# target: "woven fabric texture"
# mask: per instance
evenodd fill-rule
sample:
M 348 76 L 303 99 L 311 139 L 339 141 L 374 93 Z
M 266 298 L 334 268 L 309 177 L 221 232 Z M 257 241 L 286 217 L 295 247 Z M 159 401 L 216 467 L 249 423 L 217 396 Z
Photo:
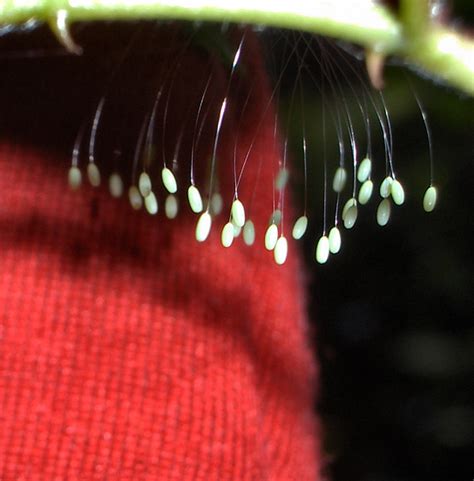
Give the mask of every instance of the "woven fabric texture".
M 221 145 L 220 184 L 228 210 L 216 221 L 208 241 L 199 245 L 194 239 L 195 218 L 181 197 L 181 212 L 175 221 L 133 212 L 126 200 L 111 199 L 103 186 L 96 190 L 84 185 L 79 192 L 69 192 L 66 180 L 68 156 L 3 138 L 0 144 L 0 480 L 5 481 L 91 480 L 318 481 L 320 464 L 319 428 L 313 411 L 317 373 L 306 324 L 301 267 L 296 245 L 291 242 L 288 262 L 279 268 L 263 246 L 263 235 L 272 207 L 272 178 L 279 163 L 279 146 L 274 138 L 273 114 L 268 107 L 270 92 L 255 46 L 251 41 L 246 61 L 253 62 L 253 92 L 244 122 L 238 121 L 230 107 Z M 240 166 L 250 144 L 255 140 L 240 193 L 257 228 L 256 246 L 249 248 L 239 238 L 229 250 L 220 245 L 220 227 L 225 223 L 232 194 L 232 171 L 230 162 L 236 131 L 239 136 L 237 159 Z M 201 75 L 190 58 L 194 70 L 182 87 L 192 92 L 193 77 Z M 226 75 L 216 76 L 217 92 L 226 91 Z

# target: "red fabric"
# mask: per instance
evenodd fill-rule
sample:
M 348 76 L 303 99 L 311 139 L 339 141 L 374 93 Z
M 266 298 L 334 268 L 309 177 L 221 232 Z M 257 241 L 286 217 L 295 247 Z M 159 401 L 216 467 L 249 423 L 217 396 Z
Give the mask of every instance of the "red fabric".
M 112 200 L 103 188 L 96 191 L 84 186 L 78 194 L 69 192 L 66 181 L 68 159 L 37 148 L 2 141 L 0 145 L 0 480 L 211 480 L 313 481 L 320 480 L 318 430 L 313 410 L 317 372 L 308 340 L 299 256 L 291 241 L 288 263 L 278 268 L 263 247 L 263 235 L 272 207 L 272 173 L 279 156 L 273 137 L 273 115 L 269 110 L 256 139 L 240 195 L 247 207 L 256 188 L 250 213 L 257 227 L 257 245 L 248 249 L 239 238 L 227 251 L 220 244 L 220 231 L 228 211 L 215 222 L 209 240 L 201 245 L 194 240 L 195 219 L 184 205 L 175 222 L 132 211 L 126 200 Z M 239 128 L 239 163 L 253 138 L 270 95 L 258 57 L 253 61 L 254 92 L 245 119 L 241 124 L 229 108 L 223 140 L 224 150 L 231 151 L 233 133 Z M 221 160 L 220 176 L 228 207 L 231 163 Z M 227 83 L 219 79 L 221 92 Z

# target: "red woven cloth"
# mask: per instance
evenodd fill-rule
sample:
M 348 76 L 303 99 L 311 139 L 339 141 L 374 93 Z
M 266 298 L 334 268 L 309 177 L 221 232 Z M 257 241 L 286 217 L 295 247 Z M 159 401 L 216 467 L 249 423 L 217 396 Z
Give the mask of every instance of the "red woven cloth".
M 271 112 L 260 122 L 271 95 L 257 54 L 253 63 L 254 92 L 245 122 L 238 122 L 230 108 L 226 122 L 239 132 L 238 162 L 259 130 L 241 189 L 241 197 L 247 206 L 254 195 L 250 214 L 257 227 L 257 245 L 249 249 L 239 238 L 229 250 L 220 246 L 220 231 L 228 211 L 217 220 L 208 241 L 199 245 L 194 239 L 195 218 L 184 204 L 175 222 L 132 211 L 126 200 L 114 200 L 102 189 L 83 188 L 79 193 L 69 192 L 66 181 L 68 157 L 5 140 L 0 143 L 0 480 L 207 480 L 315 481 L 319 479 L 318 427 L 313 410 L 317 372 L 308 339 L 300 262 L 296 246 L 291 242 L 288 262 L 279 268 L 263 246 L 263 235 L 272 207 L 272 177 L 280 152 L 274 140 Z M 222 193 L 231 179 L 231 165 L 221 162 Z M 233 150 L 229 128 L 222 138 L 223 149 Z

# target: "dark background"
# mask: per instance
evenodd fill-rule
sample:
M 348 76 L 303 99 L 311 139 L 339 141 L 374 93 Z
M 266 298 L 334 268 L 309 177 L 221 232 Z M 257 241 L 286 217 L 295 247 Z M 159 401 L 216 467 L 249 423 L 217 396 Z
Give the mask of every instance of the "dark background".
M 343 232 L 343 250 L 325 266 L 317 266 L 314 260 L 314 241 L 317 237 L 321 200 L 321 166 L 316 161 L 310 174 L 310 194 L 315 213 L 312 231 L 306 238 L 303 248 L 312 272 L 309 303 L 321 366 L 322 383 L 318 408 L 323 417 L 326 434 L 325 446 L 329 460 L 328 475 L 335 481 L 470 481 L 474 475 L 473 449 L 474 443 L 474 339 L 472 289 L 473 134 L 474 130 L 473 101 L 452 90 L 417 76 L 409 76 L 429 116 L 433 140 L 436 185 L 439 189 L 439 203 L 435 212 L 426 215 L 421 206 L 422 195 L 429 183 L 429 164 L 426 133 L 402 66 L 389 66 L 386 70 L 386 99 L 393 124 L 396 168 L 407 192 L 406 205 L 395 210 L 388 226 L 380 229 L 375 222 L 376 203 L 362 210 L 356 226 L 350 233 Z M 110 66 L 100 58 L 119 42 L 126 45 L 136 25 L 108 26 L 105 31 L 78 25 L 76 34 L 83 42 L 95 45 L 93 58 L 79 59 L 66 56 L 44 29 L 1 37 L 0 69 L 9 63 L 0 76 L 1 129 L 20 141 L 25 138 L 60 149 L 70 149 L 78 124 L 85 111 L 81 99 L 86 91 L 93 104 Z M 307 128 L 319 129 L 321 105 L 320 94 L 307 82 L 305 88 Z M 468 25 L 473 19 L 471 2 L 456 2 L 453 14 L 460 24 Z M 282 83 L 280 103 L 285 112 L 292 90 L 291 80 Z M 57 107 L 59 90 L 69 94 L 68 116 L 54 115 L 64 110 Z M 353 112 L 357 111 L 354 91 L 346 86 L 345 91 Z M 55 137 L 56 125 L 70 121 L 70 129 L 59 128 L 70 135 Z M 382 156 L 380 140 L 374 142 L 374 155 Z M 311 151 L 315 158 L 321 159 L 320 144 Z M 298 135 L 291 131 L 292 143 L 298 144 Z M 83 71 L 80 86 L 73 79 Z M 334 140 L 329 132 L 327 141 L 330 148 Z M 293 64 L 289 79 L 299 68 Z M 137 59 L 145 52 L 138 48 Z
M 428 178 L 428 154 L 419 112 L 409 110 L 394 118 L 394 137 L 397 169 L 406 186 L 407 200 L 403 208 L 392 210 L 392 218 L 387 227 L 381 228 L 375 222 L 375 206 L 362 210 L 356 228 L 349 234 L 343 234 L 343 251 L 323 267 L 315 266 L 311 300 L 311 312 L 316 325 L 323 380 L 321 408 L 328 427 L 328 449 L 335 455 L 332 470 L 335 480 L 394 481 L 452 481 L 472 479 L 474 472 L 473 450 L 474 436 L 474 355 L 472 247 L 473 243 L 471 206 L 473 199 L 473 102 L 445 89 L 419 79 L 415 84 L 429 114 L 433 134 L 436 183 L 439 189 L 439 205 L 433 213 L 427 214 L 422 210 L 421 200 Z M 390 93 L 399 79 L 398 72 L 387 70 L 387 102 L 401 105 L 405 99 L 403 92 Z M 309 257 L 313 254 L 314 246 L 309 242 L 305 249 Z
M 473 226 L 471 208 L 473 200 L 474 101 L 431 81 L 411 76 L 413 84 L 427 111 L 434 141 L 435 180 L 439 190 L 439 205 L 433 213 L 427 214 L 422 210 L 421 199 L 428 182 L 429 163 L 426 137 L 420 115 L 401 67 L 387 67 L 385 96 L 393 119 L 396 168 L 406 187 L 407 201 L 403 208 L 392 211 L 392 219 L 387 227 L 381 228 L 375 222 L 375 206 L 362 210 L 356 228 L 349 234 L 343 233 L 343 250 L 324 267 L 315 266 L 310 301 L 312 317 L 316 327 L 322 371 L 322 398 L 319 405 L 327 427 L 327 447 L 332 456 L 330 475 L 336 481 L 454 481 L 471 480 L 474 476 L 474 419 Z M 458 2 L 453 12 L 461 25 L 473 19 L 472 2 Z M 315 245 L 308 240 L 305 251 L 311 264 Z

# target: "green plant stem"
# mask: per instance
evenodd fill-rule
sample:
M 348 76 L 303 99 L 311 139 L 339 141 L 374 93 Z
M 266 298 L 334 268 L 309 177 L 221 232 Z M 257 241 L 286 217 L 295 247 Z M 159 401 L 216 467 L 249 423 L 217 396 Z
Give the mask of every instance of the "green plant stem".
M 3 0 L 3 7 L 0 6 L 0 22 L 17 23 L 33 17 L 43 19 L 54 16 L 58 10 L 66 10 L 70 21 L 153 18 L 219 21 L 229 21 L 310 31 L 349 40 L 368 46 L 378 45 L 383 49 L 391 49 L 401 41 L 399 28 L 391 15 L 382 8 L 366 1 L 339 2 L 339 8 L 334 9 L 335 1 L 281 0 L 172 0 L 165 1 L 154 0 Z
M 428 72 L 435 73 L 437 77 L 470 93 L 474 94 L 474 49 L 473 42 L 452 31 L 430 22 L 430 0 L 400 0 L 400 17 L 403 27 L 403 34 L 405 41 L 403 52 L 405 58 Z
M 397 19 L 390 11 L 370 0 L 156 0 L 0 0 L 0 24 L 17 24 L 32 19 L 53 22 L 59 11 L 68 22 L 121 19 L 175 19 L 207 21 L 227 21 L 300 30 L 329 36 L 357 43 L 382 54 L 396 54 L 430 74 L 474 96 L 474 43 L 448 30 L 428 24 L 426 0 L 403 0 L 401 6 L 401 20 Z M 64 42 L 64 31 L 60 36 Z
M 474 45 L 471 39 L 464 38 L 453 31 L 441 28 L 431 27 L 423 36 L 410 42 L 404 50 L 404 56 L 408 62 L 420 68 L 426 72 L 433 74 L 440 80 L 458 88 L 468 94 L 474 95 Z
M 400 0 L 400 16 L 404 29 L 405 36 L 416 37 L 424 35 L 429 25 L 429 7 L 430 0 Z

